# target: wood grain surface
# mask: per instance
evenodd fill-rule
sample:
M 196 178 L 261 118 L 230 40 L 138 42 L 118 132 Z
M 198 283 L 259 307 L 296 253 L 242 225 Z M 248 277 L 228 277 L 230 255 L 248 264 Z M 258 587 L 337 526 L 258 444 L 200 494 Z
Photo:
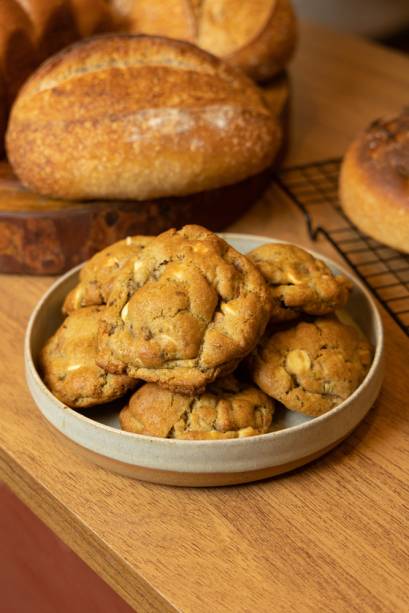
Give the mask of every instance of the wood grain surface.
M 346 441 L 322 458 L 285 476 L 250 485 L 207 490 L 167 487 L 134 481 L 112 474 L 81 459 L 46 426 L 29 395 L 24 382 L 22 342 L 27 320 L 36 302 L 52 280 L 48 278 L 1 276 L 0 353 L 1 384 L 0 473 L 3 479 L 34 512 L 137 611 L 316 612 L 402 613 L 409 610 L 408 508 L 409 424 L 406 404 L 409 393 L 409 340 L 387 314 L 383 316 L 386 332 L 386 379 L 378 402 L 365 420 Z M 363 42 L 307 26 L 302 29 L 302 41 L 293 69 L 294 95 L 292 137 L 287 165 L 341 154 L 356 131 L 378 115 L 395 111 L 408 100 L 409 60 Z M 265 197 L 230 229 L 293 240 L 338 258 L 323 240 L 310 246 L 301 214 L 274 185 Z

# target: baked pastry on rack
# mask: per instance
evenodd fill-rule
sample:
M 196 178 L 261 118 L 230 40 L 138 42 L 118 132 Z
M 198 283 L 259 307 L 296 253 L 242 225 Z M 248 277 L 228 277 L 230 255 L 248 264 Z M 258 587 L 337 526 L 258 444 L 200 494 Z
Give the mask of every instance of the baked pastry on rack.
M 361 231 L 384 244 L 409 254 L 409 107 L 402 109 L 400 114 L 394 117 L 376 120 L 352 142 L 346 153 L 342 164 L 340 178 L 340 201 L 345 212 L 351 220 Z

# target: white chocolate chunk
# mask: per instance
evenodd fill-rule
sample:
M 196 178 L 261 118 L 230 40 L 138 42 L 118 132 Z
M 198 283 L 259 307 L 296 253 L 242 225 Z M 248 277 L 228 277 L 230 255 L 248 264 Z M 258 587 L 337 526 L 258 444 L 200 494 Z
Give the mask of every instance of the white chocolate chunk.
M 309 371 L 311 367 L 311 361 L 309 356 L 307 352 L 303 350 L 296 349 L 289 352 L 287 356 L 286 363 L 286 368 L 289 373 L 296 375 L 302 375 Z

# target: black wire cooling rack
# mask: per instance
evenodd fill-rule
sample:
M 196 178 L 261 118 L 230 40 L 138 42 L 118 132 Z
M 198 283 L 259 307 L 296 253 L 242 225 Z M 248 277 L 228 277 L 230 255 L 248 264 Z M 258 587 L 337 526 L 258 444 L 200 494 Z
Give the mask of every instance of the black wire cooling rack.
M 310 237 L 315 241 L 319 235 L 324 236 L 336 249 L 368 287 L 407 335 L 409 335 L 409 257 L 382 244 L 362 233 L 346 216 L 340 207 L 338 197 L 338 181 L 341 159 L 331 159 L 283 169 L 275 177 L 278 184 L 304 214 Z

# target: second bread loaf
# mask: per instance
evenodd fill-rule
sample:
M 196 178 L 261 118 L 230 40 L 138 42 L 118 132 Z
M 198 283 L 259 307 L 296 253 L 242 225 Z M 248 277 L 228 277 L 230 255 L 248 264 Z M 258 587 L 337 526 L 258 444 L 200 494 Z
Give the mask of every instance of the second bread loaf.
M 13 168 L 23 183 L 41 194 L 69 199 L 96 199 L 101 198 L 142 200 L 155 197 L 185 195 L 237 182 L 262 170 L 272 162 L 280 143 L 280 129 L 257 87 L 239 71 L 188 43 L 146 36 L 106 35 L 76 44 L 45 62 L 24 86 L 12 110 L 7 136 L 7 149 Z

